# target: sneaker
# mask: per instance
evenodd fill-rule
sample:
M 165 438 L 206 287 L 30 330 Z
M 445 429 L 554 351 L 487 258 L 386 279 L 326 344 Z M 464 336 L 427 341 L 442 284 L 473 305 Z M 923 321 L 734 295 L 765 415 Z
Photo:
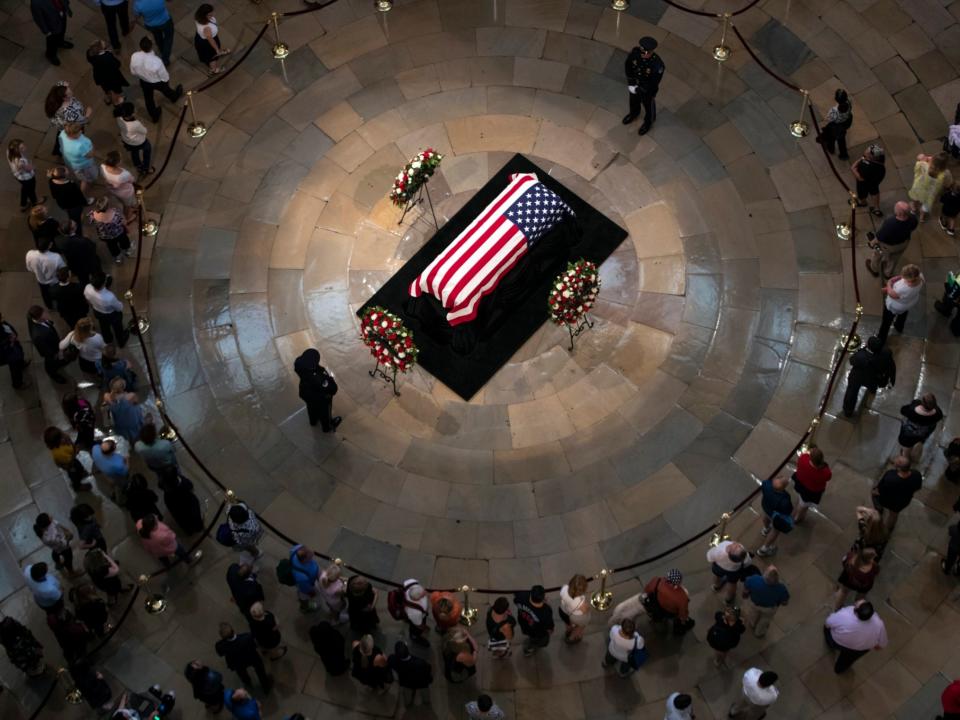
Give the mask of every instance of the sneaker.
M 947 231 L 947 227 L 944 221 L 943 216 L 939 216 L 938 219 L 938 223 L 941 229 L 945 232 Z
M 523 650 L 523 655 L 526 657 L 532 656 L 536 651 L 536 649 L 532 647 L 524 647 Z
M 771 528 L 768 526 L 764 526 L 761 530 L 761 534 L 764 538 L 765 537 L 769 534 Z
M 124 253 L 127 257 L 131 257 L 131 259 L 134 255 L 133 249 L 131 248 L 126 250 Z
M 114 263 L 118 265 L 122 264 L 123 258 L 122 260 L 122 255 L 121 255 L 114 257 Z
M 757 550 L 756 554 L 760 557 L 769 557 L 774 555 L 777 551 L 777 547 L 773 546 L 763 545 Z

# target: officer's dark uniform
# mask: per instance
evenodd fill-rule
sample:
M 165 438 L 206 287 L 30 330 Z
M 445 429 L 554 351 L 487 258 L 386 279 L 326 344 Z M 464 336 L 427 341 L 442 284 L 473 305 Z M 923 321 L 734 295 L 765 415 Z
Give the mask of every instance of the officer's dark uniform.
M 944 285 L 944 293 L 942 299 L 934 303 L 937 311 L 946 317 L 950 317 L 954 310 L 960 307 L 960 285 L 957 281 L 951 282 L 948 280 Z M 951 321 L 949 326 L 952 333 L 956 336 L 960 336 L 960 311 Z
M 894 385 L 896 380 L 896 366 L 891 351 L 882 345 L 878 338 L 872 336 L 868 341 L 867 346 L 859 349 L 851 356 L 849 361 L 851 366 L 847 380 L 847 387 L 843 400 L 843 412 L 848 418 L 853 415 L 859 396 L 860 389 L 865 386 L 869 393 L 874 393 L 880 388 Z
M 645 114 L 639 131 L 640 135 L 646 134 L 656 118 L 656 110 L 655 97 L 665 70 L 665 65 L 658 55 L 652 51 L 657 47 L 657 41 L 651 37 L 643 37 L 629 55 L 625 63 L 625 72 L 629 86 L 636 86 L 636 93 L 629 92 L 629 112 L 623 119 L 623 124 L 629 124 L 639 116 L 642 105 Z
M 336 382 L 332 376 L 320 365 L 320 356 L 318 351 L 314 349 L 308 349 L 297 358 L 294 364 L 294 370 L 300 379 L 299 388 L 299 396 L 305 402 L 308 412 L 308 418 L 311 425 L 315 425 L 319 421 L 324 432 L 331 432 L 341 423 L 341 416 L 332 417 L 332 400 L 338 389 Z

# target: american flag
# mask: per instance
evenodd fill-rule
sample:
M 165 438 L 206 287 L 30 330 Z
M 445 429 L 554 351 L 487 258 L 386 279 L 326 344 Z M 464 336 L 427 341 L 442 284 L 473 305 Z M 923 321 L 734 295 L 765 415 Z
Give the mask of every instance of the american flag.
M 470 321 L 476 317 L 479 302 L 483 296 L 493 291 L 500 280 L 540 238 L 567 214 L 574 215 L 570 207 L 553 192 L 541 184 L 534 173 L 518 173 L 510 176 L 511 183 L 451 243 L 410 285 L 409 294 L 415 298 L 426 292 L 434 295 L 448 312 L 446 317 L 451 326 Z

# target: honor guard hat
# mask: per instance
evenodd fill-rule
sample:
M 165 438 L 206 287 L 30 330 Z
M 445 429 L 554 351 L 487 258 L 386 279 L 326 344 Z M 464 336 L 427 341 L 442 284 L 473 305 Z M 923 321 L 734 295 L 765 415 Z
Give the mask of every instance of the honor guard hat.
M 655 50 L 658 45 L 657 39 L 649 36 L 643 36 L 639 41 L 639 45 L 644 51 L 649 52 Z

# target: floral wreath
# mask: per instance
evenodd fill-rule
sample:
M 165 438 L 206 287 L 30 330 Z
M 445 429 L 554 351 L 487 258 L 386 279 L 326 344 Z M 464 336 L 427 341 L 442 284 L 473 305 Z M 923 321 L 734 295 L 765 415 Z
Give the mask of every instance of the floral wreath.
M 403 170 L 399 173 L 394 181 L 394 185 L 390 193 L 390 199 L 394 205 L 401 207 L 407 204 L 416 194 L 429 177 L 431 177 L 439 166 L 444 156 L 432 148 L 427 148 L 409 161 Z
M 576 325 L 581 322 L 595 302 L 600 286 L 597 267 L 595 263 L 580 259 L 574 262 L 569 262 L 566 270 L 556 277 L 547 302 L 551 321 L 558 325 Z
M 394 371 L 405 373 L 416 364 L 419 348 L 413 343 L 413 333 L 405 327 L 401 318 L 380 306 L 368 307 L 361 319 L 361 338 L 379 364 Z

